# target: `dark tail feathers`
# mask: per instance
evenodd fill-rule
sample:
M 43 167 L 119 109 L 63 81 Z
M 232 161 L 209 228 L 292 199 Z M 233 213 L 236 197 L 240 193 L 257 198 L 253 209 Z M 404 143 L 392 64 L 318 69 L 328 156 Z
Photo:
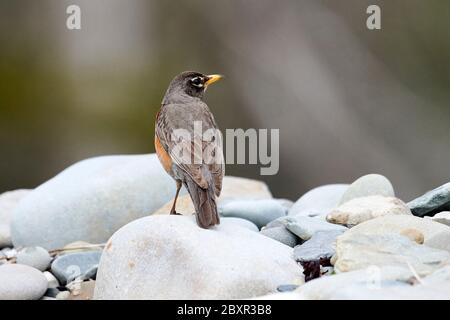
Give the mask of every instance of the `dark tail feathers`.
M 188 190 L 194 205 L 196 212 L 196 217 L 197 223 L 200 227 L 204 228 L 208 228 L 212 226 L 216 225 L 220 223 L 220 219 L 217 210 L 217 208 L 213 186 L 212 187 L 210 183 L 208 189 L 204 189 L 197 185 L 190 177 L 186 177 L 185 181 L 185 185 Z

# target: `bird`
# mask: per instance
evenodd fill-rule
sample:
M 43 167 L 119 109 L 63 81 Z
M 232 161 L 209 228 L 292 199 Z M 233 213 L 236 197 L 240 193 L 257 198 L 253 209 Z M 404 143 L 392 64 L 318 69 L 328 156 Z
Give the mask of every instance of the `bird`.
M 193 71 L 186 71 L 179 74 L 172 79 L 164 96 L 155 121 L 155 149 L 159 160 L 165 170 L 176 182 L 176 193 L 170 213 L 172 215 L 180 215 L 176 211 L 176 203 L 182 184 L 187 189 L 194 205 L 197 225 L 202 228 L 207 229 L 220 224 L 220 220 L 217 208 L 216 198 L 220 196 L 225 169 L 222 145 L 222 136 L 213 115 L 208 106 L 203 99 L 207 87 L 224 77 L 218 74 L 207 75 Z M 202 130 L 197 129 L 199 123 Z M 180 132 L 184 134 L 175 134 Z

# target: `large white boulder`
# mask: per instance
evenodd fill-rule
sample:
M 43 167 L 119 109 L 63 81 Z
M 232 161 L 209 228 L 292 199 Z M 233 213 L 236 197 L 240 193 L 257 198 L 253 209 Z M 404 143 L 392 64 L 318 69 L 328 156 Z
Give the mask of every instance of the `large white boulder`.
M 303 283 L 302 268 L 296 264 L 292 256 L 292 248 L 231 222 L 223 221 L 220 225 L 210 229 L 202 229 L 197 226 L 193 217 L 156 215 L 134 221 L 117 231 L 107 243 L 101 259 L 98 271 L 94 299 L 235 299 L 255 297 L 275 292 L 278 285 L 289 283 Z
M 95 243 L 106 242 L 109 237 L 121 227 L 129 222 L 154 212 L 174 196 L 175 184 L 171 177 L 164 171 L 155 154 L 147 155 L 107 156 L 92 158 L 76 163 L 29 193 L 27 197 L 21 201 L 15 209 L 11 226 L 12 240 L 15 246 L 39 246 L 49 249 L 59 248 L 69 243 L 79 240 Z

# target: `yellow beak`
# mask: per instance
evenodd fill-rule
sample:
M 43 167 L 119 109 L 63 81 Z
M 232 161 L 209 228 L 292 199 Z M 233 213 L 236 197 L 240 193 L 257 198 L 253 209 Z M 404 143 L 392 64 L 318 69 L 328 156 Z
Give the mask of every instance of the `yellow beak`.
M 211 84 L 216 82 L 222 78 L 223 78 L 223 76 L 218 74 L 211 74 L 213 75 L 209 75 L 207 76 L 208 80 L 205 83 L 206 87 L 207 86 Z

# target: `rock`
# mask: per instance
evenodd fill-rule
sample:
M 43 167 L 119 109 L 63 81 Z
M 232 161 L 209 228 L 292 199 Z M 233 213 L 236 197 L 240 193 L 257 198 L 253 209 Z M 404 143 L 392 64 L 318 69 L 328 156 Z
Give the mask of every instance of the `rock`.
M 110 156 L 99 157 L 85 160 L 75 164 L 32 191 L 19 204 L 15 209 L 11 227 L 12 239 L 15 246 L 41 246 L 49 250 L 60 248 L 70 243 L 81 239 L 91 243 L 103 243 L 119 228 L 131 221 L 154 212 L 174 196 L 175 184 L 172 178 L 165 172 L 155 154 L 148 155 Z
M 320 259 L 329 260 L 335 254 L 336 238 L 344 232 L 341 230 L 332 230 L 328 231 L 321 231 L 317 232 L 313 235 L 311 239 L 302 244 L 295 247 L 294 250 L 294 259 L 302 264 L 302 262 L 319 261 Z
M 71 295 L 69 291 L 61 291 L 61 292 L 57 294 L 56 299 L 59 300 L 67 300 L 69 299 Z
M 61 291 L 56 288 L 48 288 L 44 295 L 45 297 L 56 298 L 56 297 L 60 292 Z
M 59 282 L 53 274 L 47 271 L 46 271 L 43 273 L 45 277 L 46 278 L 48 283 L 47 287 L 50 288 L 58 288 L 60 286 Z
M 405 229 L 400 232 L 400 235 L 404 236 L 415 242 L 419 244 L 423 244 L 424 242 L 424 236 L 421 232 L 416 229 Z
M 31 190 L 23 189 L 18 189 L 20 190 L 11 191 L 0 194 L 0 249 L 6 247 L 11 247 L 12 245 L 11 234 L 10 229 L 10 225 L 12 218 L 12 214 L 15 208 L 18 204 Z
M 263 199 L 261 200 L 238 200 L 230 201 L 218 207 L 220 215 L 226 217 L 236 217 L 246 219 L 254 223 L 260 228 L 264 226 L 273 220 L 285 215 L 286 211 L 282 205 L 277 201 L 273 199 Z
M 437 214 L 430 218 L 431 217 L 425 217 L 437 222 L 450 226 L 450 211 L 445 211 L 443 212 L 437 213 Z
M 450 210 L 450 182 L 430 191 L 408 203 L 408 205 L 414 215 L 422 217 L 426 215 L 433 215 L 436 213 L 441 212 L 446 210 Z
M 429 219 L 425 219 L 409 215 L 393 215 L 391 216 L 384 216 L 364 222 L 348 230 L 345 234 L 350 236 L 355 234 L 372 235 L 380 235 L 392 233 L 400 234 L 407 229 L 414 229 L 420 232 L 424 237 L 424 244 L 428 246 L 428 240 L 438 233 L 448 231 L 449 227 L 433 221 Z
M 255 199 L 271 199 L 272 196 L 267 185 L 263 182 L 256 180 L 230 176 L 224 176 L 221 195 L 217 200 L 218 205 L 237 199 L 243 200 L 248 199 L 254 200 Z M 177 212 L 183 215 L 193 215 L 195 211 L 192 201 L 189 195 L 188 194 L 180 196 L 177 200 L 177 204 L 176 208 Z M 170 199 L 166 204 L 157 210 L 154 214 L 159 215 L 167 215 L 169 214 L 173 204 L 173 199 Z M 281 206 L 287 206 L 286 202 L 280 202 Z
M 98 299 L 235 299 L 248 298 L 275 292 L 279 284 L 303 282 L 302 270 L 291 257 L 292 249 L 278 242 L 243 228 L 236 228 L 234 224 L 225 222 L 211 229 L 202 229 L 197 226 L 194 217 L 172 216 L 161 215 L 143 218 L 130 223 L 116 232 L 108 242 L 101 259 L 98 272 L 94 297 Z
M 49 253 L 44 248 L 40 247 L 26 247 L 19 251 L 17 255 L 17 263 L 27 265 L 35 268 L 41 271 L 47 270 L 51 263 L 52 259 Z
M 331 259 L 335 252 L 335 246 L 336 238 L 344 232 L 343 230 L 333 230 L 329 231 L 319 231 L 314 234 L 311 239 L 302 244 L 295 247 L 294 250 L 294 259 L 302 265 L 306 282 L 321 276 L 323 272 L 330 272 L 333 270 L 324 270 L 322 269 L 331 267 Z
M 327 277 L 323 277 L 308 282 L 296 290 L 297 299 L 308 300 L 325 300 L 334 299 L 343 290 L 347 288 L 351 288 L 356 291 L 361 288 L 367 288 L 373 290 L 379 290 L 386 287 L 399 286 L 412 287 L 405 282 L 410 280 L 413 276 L 412 272 L 407 268 L 397 267 L 380 267 L 373 266 L 366 269 L 342 273 Z M 360 296 L 353 296 L 353 299 L 360 299 Z
M 69 296 L 68 295 L 67 300 L 92 300 L 93 298 L 95 287 L 96 281 L 90 280 L 88 281 L 84 281 L 79 284 L 79 288 L 75 291 L 71 292 Z
M 426 245 L 433 248 L 450 251 L 450 228 L 446 231 L 442 231 L 436 234 L 428 239 Z
M 288 199 L 283 199 L 283 198 L 281 199 L 276 199 L 286 210 L 286 214 L 287 214 L 294 204 L 294 202 Z
M 387 300 L 448 300 L 450 295 L 450 267 L 447 266 L 436 271 L 432 274 L 424 278 L 419 282 L 413 286 L 403 285 L 393 285 L 382 287 L 378 286 L 373 288 L 361 285 L 357 286 L 350 286 L 342 288 L 333 295 L 332 299 L 344 299 Z
M 281 285 L 277 287 L 277 291 L 280 292 L 288 292 L 296 290 L 299 286 L 297 285 L 291 284 L 287 284 L 289 285 Z
M 250 230 L 252 231 L 259 232 L 259 230 L 257 226 L 255 224 L 248 220 L 240 218 L 228 217 L 222 217 L 221 220 L 222 224 L 224 221 L 228 223 L 233 223 L 240 226 Z
M 412 215 L 409 209 L 404 202 L 397 198 L 380 196 L 369 196 L 367 197 L 362 197 L 351 200 L 343 204 L 327 215 L 327 221 L 332 223 L 345 225 L 349 226 L 353 226 L 365 221 L 382 216 L 389 215 Z
M 368 174 L 357 179 L 351 184 L 343 195 L 338 205 L 341 205 L 349 201 L 357 198 L 377 195 L 381 196 L 390 197 L 395 197 L 394 189 L 390 181 L 385 177 L 381 175 L 377 174 Z
M 0 300 L 37 300 L 43 296 L 47 289 L 47 281 L 44 275 L 38 270 L 27 265 L 13 264 L 0 265 Z
M 348 188 L 349 185 L 345 184 L 333 184 L 329 185 L 326 185 L 315 188 L 309 191 L 296 201 L 289 211 L 289 215 L 294 215 L 315 216 L 329 213 L 333 209 L 337 206 L 344 193 Z
M 307 240 L 311 238 L 316 232 L 323 231 L 340 231 L 342 232 L 347 230 L 347 228 L 343 226 L 330 223 L 316 218 L 304 216 L 289 216 L 285 218 L 286 228 L 293 233 L 303 240 Z
M 337 238 L 335 272 L 346 272 L 376 266 L 380 267 L 385 266 L 410 267 L 417 272 L 418 275 L 422 276 L 430 274 L 438 268 L 439 264 L 443 263 L 450 258 L 449 252 L 433 248 L 418 244 L 401 235 L 393 233 L 389 234 L 374 235 L 357 233 L 353 234 L 346 233 Z
M 98 251 L 93 251 L 89 252 L 85 252 L 67 254 L 57 257 L 51 265 L 51 271 L 57 278 L 61 284 L 67 284 L 75 279 L 80 278 L 84 280 L 95 277 L 97 269 L 98 264 L 102 253 Z
M 263 229 L 260 233 L 265 236 L 271 238 L 284 244 L 291 247 L 294 247 L 297 243 L 298 242 L 297 237 L 283 226 L 284 227 L 267 228 Z

